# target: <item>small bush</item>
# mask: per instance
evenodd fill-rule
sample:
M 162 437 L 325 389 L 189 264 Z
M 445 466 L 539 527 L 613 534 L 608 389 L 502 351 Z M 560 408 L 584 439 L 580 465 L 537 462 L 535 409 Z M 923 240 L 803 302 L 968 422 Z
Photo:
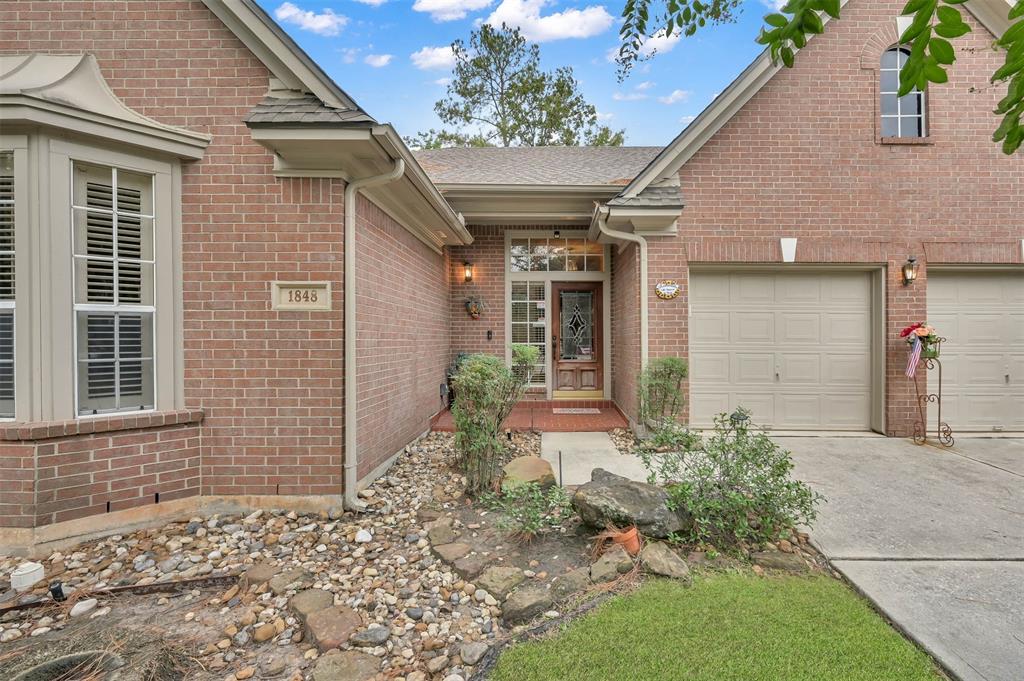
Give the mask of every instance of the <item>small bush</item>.
M 501 495 L 493 493 L 484 494 L 481 499 L 485 506 L 501 514 L 496 523 L 499 528 L 508 531 L 521 540 L 528 541 L 547 531 L 559 528 L 573 515 L 570 499 L 565 490 L 557 485 L 545 490 L 535 481 L 516 485 L 506 490 Z
M 688 374 L 687 362 L 677 357 L 664 357 L 650 361 L 641 373 L 638 380 L 638 394 L 639 418 L 641 423 L 655 427 L 669 421 L 674 422 L 681 411 L 684 403 L 682 383 Z
M 513 368 L 507 367 L 502 359 L 491 355 L 475 354 L 464 359 L 452 381 L 455 392 L 455 401 L 452 410 L 455 427 L 456 464 L 467 478 L 467 491 L 473 496 L 492 489 L 499 476 L 506 445 L 501 436 L 503 423 L 526 390 L 528 368 L 537 362 L 537 347 L 515 345 L 513 349 Z
M 681 535 L 684 540 L 691 543 L 710 542 L 721 547 L 737 548 L 743 544 L 759 544 L 776 540 L 799 524 L 810 525 L 816 517 L 816 506 L 823 498 L 802 482 L 792 478 L 793 463 L 790 454 L 762 432 L 749 427 L 749 413 L 741 409 L 731 417 L 724 414 L 716 416 L 714 434 L 705 439 L 684 429 L 664 430 L 665 443 L 679 446 L 653 446 L 651 441 L 638 451 L 649 473 L 649 482 L 662 484 L 668 493 L 670 505 L 693 520 L 689 529 Z

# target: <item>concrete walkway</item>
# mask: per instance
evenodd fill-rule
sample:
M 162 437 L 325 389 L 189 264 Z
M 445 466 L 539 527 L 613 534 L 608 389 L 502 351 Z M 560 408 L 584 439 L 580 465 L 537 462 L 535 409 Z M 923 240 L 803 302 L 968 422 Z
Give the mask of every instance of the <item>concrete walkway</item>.
M 828 498 L 810 536 L 832 563 L 897 625 L 963 681 L 1018 681 L 1024 678 L 1024 440 L 959 438 L 953 451 L 930 446 L 919 447 L 905 440 L 877 438 L 776 438 L 794 454 L 797 475 Z
M 560 485 L 567 486 L 575 486 L 590 482 L 592 469 L 601 468 L 635 480 L 646 481 L 647 473 L 642 463 L 637 457 L 621 455 L 607 432 L 542 432 L 541 437 L 541 456 L 551 463 Z M 560 465 L 562 479 L 559 478 Z

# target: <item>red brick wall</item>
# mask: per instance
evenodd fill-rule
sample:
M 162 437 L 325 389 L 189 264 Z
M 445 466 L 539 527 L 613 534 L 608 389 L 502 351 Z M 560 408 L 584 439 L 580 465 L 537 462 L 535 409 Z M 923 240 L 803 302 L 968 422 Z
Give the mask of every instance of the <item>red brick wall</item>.
M 637 379 L 640 369 L 640 360 L 639 263 L 638 246 L 631 244 L 621 252 L 614 245 L 611 249 L 611 344 L 612 398 L 626 416 L 634 420 L 637 416 Z
M 34 526 L 35 506 L 35 445 L 12 442 L 0 442 L 0 527 L 29 528 Z
M 670 303 L 651 297 L 651 357 L 671 353 L 685 356 L 687 343 L 686 298 L 687 262 L 780 263 L 779 236 L 799 237 L 798 262 L 851 262 L 887 265 L 887 431 L 906 436 L 916 409 L 906 396 L 905 347 L 896 336 L 904 325 L 924 318 L 926 306 L 925 262 L 1020 263 L 1021 216 L 1024 210 L 1024 156 L 1005 157 L 989 137 L 999 120 L 991 113 L 1006 87 L 991 87 L 987 81 L 1003 57 L 991 48 L 991 35 L 964 11 L 974 32 L 954 41 L 958 58 L 947 85 L 933 86 L 928 93 L 929 143 L 922 145 L 887 145 L 877 142 L 877 65 L 882 51 L 895 40 L 894 19 L 902 8 L 900 2 L 856 0 L 798 55 L 796 68 L 780 72 L 679 171 L 685 201 L 677 239 L 651 239 L 649 289 L 662 277 L 683 282 L 684 294 Z M 900 285 L 898 268 L 910 254 L 923 262 L 921 278 L 912 288 Z
M 448 257 L 434 252 L 373 204 L 362 197 L 358 203 L 357 239 L 357 353 L 359 478 L 364 477 L 429 427 L 430 417 L 442 409 L 440 386 L 444 382 L 449 361 L 450 336 Z
M 469 230 L 475 241 L 470 246 L 450 248 L 450 286 L 451 354 L 453 359 L 458 353 L 487 353 L 501 356 L 505 355 L 505 270 L 504 251 L 506 226 L 470 226 Z M 479 297 L 486 305 L 486 311 L 477 319 L 472 319 L 465 310 L 465 299 L 471 295 Z M 474 264 L 474 278 L 472 284 L 464 281 L 464 264 L 467 260 Z M 487 330 L 492 331 L 492 340 L 487 340 Z

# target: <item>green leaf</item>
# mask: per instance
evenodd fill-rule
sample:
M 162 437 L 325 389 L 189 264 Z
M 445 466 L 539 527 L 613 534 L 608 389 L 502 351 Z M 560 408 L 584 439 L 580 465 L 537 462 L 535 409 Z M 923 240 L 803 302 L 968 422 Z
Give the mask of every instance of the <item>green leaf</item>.
M 938 63 L 925 63 L 923 71 L 928 81 L 935 83 L 946 83 L 948 80 L 948 74 Z
M 962 16 L 958 10 L 948 6 L 940 6 L 937 10 L 937 15 L 940 23 L 954 25 L 964 24 Z
M 1005 64 L 993 74 L 992 79 L 991 77 L 992 82 L 998 81 L 1013 75 L 1018 72 L 1024 69 L 1024 60 L 1019 60 L 1017 61 Z
M 900 43 L 910 43 L 927 28 L 929 27 L 935 8 L 937 0 L 929 0 L 916 14 L 914 19 L 911 24 L 900 37 Z
M 908 62 L 900 72 L 899 80 L 900 84 L 898 95 L 903 96 L 910 93 L 914 88 L 918 86 L 919 79 L 922 73 L 922 66 L 920 62 Z
M 953 39 L 961 36 L 971 31 L 970 25 L 962 24 L 955 26 L 941 23 L 935 26 L 935 33 L 943 37 Z
M 790 20 L 786 16 L 776 13 L 765 15 L 764 19 L 767 24 L 780 28 L 787 26 Z
M 914 14 L 928 3 L 928 0 L 909 0 L 901 12 L 901 16 L 908 16 Z
M 801 25 L 805 32 L 809 33 L 818 34 L 822 33 L 824 30 L 823 22 L 818 14 L 812 10 L 806 10 L 801 16 Z
M 942 38 L 936 37 L 929 40 L 929 50 L 936 61 L 942 64 L 953 64 L 955 60 L 955 51 L 952 45 L 946 40 Z
M 1024 37 L 1024 21 L 1015 24 L 1009 28 L 997 42 L 1000 46 L 1005 46 L 1015 42 L 1019 38 Z
M 1009 13 L 1008 18 L 1011 20 L 1024 16 L 1024 0 L 1019 0 L 1019 2 L 1013 7 Z
M 794 54 L 792 49 L 787 46 L 782 48 L 780 52 L 781 57 L 783 62 L 787 68 L 792 68 L 794 64 Z
M 840 0 L 823 0 L 822 5 L 823 10 L 831 17 L 837 19 L 840 17 Z

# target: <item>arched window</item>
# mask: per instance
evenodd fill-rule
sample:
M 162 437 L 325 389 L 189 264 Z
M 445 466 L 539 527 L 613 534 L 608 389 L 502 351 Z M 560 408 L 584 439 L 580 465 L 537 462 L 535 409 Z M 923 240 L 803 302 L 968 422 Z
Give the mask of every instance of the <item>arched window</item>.
M 900 71 L 905 64 L 910 52 L 908 48 L 896 46 L 886 50 L 881 59 L 880 82 L 881 137 L 921 138 L 927 136 L 925 117 L 925 98 L 923 93 L 916 88 L 902 98 L 898 96 Z

